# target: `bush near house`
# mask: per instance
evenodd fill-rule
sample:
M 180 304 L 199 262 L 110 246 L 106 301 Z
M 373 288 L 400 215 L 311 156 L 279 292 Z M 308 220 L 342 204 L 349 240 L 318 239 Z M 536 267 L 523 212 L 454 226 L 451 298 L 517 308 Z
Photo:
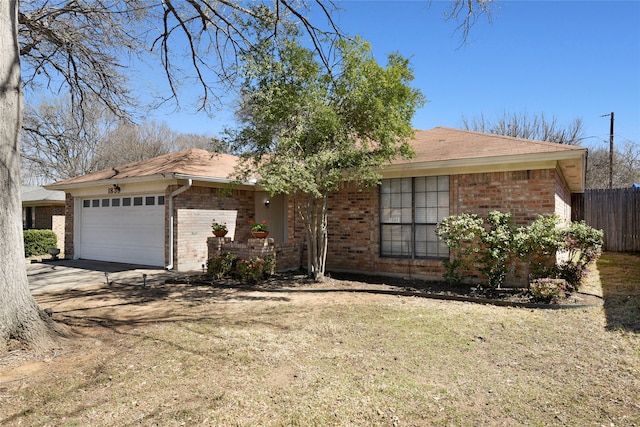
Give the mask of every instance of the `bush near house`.
M 253 285 L 271 276 L 275 271 L 276 262 L 274 256 L 268 256 L 264 258 L 258 257 L 254 257 L 247 259 L 240 259 L 235 255 L 231 253 L 223 253 L 208 260 L 208 275 L 215 280 L 219 280 L 225 277 L 233 276 L 237 276 L 243 284 Z
M 237 256 L 231 253 L 227 252 L 215 256 L 207 261 L 207 272 L 208 276 L 215 280 L 219 280 L 228 275 L 234 270 L 237 259 Z
M 28 257 L 47 254 L 48 249 L 57 247 L 57 235 L 51 230 L 45 230 L 31 229 L 23 231 L 24 245 L 25 257 Z
M 542 215 L 529 226 L 516 228 L 512 221 L 510 214 L 494 211 L 487 215 L 486 221 L 474 214 L 461 214 L 445 218 L 437 229 L 437 235 L 448 245 L 453 259 L 444 263 L 446 270 L 444 278 L 449 281 L 462 281 L 465 277 L 463 272 L 475 268 L 486 277 L 486 287 L 497 288 L 504 284 L 506 276 L 514 271 L 516 261 L 522 261 L 530 265 L 530 280 L 543 278 L 562 279 L 566 280 L 566 286 L 556 292 L 549 289 L 549 283 L 543 282 L 537 284 L 536 292 L 540 291 L 540 297 L 544 299 L 546 294 L 551 293 L 553 299 L 565 293 L 577 290 L 587 265 L 602 254 L 603 232 L 587 225 L 584 221 L 562 224 L 558 215 Z M 557 264 L 555 262 L 555 255 L 560 251 L 564 251 L 567 259 Z
M 568 286 L 567 281 L 563 279 L 543 278 L 539 279 L 536 279 L 531 282 L 529 287 L 529 291 L 535 301 L 543 303 L 552 303 L 566 297 Z

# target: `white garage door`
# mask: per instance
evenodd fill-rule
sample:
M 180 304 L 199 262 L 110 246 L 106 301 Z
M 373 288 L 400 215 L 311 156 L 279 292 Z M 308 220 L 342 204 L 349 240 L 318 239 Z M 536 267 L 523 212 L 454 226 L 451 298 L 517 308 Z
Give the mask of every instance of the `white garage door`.
M 95 260 L 118 262 L 156 266 L 164 266 L 164 195 L 141 195 L 136 196 L 82 199 L 81 207 L 80 238 L 76 245 L 76 254 L 79 258 Z

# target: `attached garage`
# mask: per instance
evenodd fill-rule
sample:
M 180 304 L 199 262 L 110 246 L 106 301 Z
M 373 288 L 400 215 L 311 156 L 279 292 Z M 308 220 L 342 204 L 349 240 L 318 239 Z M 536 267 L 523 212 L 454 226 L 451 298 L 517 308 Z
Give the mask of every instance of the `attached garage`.
M 77 212 L 79 219 L 75 226 L 76 236 L 76 258 L 156 266 L 164 266 L 165 218 L 165 195 L 153 194 L 140 195 L 102 198 L 82 198 Z
M 68 179 L 46 186 L 49 190 L 63 190 L 65 194 L 65 223 L 67 232 L 64 255 L 71 258 L 135 264 L 187 271 L 200 268 L 206 263 L 207 249 L 207 238 L 211 236 L 211 222 L 214 218 L 232 225 L 236 223 L 236 217 L 247 223 L 255 216 L 255 183 L 251 182 L 234 187 L 234 197 L 221 190 L 232 181 L 228 178 L 234 171 L 239 158 L 226 154 L 215 154 L 199 149 L 189 149 Z M 249 229 L 243 227 L 239 233 L 232 231 L 231 236 L 247 238 Z M 236 212 L 233 218 L 225 216 L 227 212 Z

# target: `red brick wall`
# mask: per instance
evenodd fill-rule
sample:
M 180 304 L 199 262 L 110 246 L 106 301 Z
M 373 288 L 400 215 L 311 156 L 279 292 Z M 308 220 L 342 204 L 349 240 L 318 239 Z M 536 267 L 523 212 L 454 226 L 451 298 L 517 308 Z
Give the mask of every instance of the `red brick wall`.
M 385 258 L 379 256 L 380 229 L 379 224 L 379 188 L 363 191 L 359 191 L 352 186 L 345 185 L 338 194 L 331 196 L 329 202 L 329 244 L 326 269 L 430 278 L 440 278 L 444 271 L 441 260 L 416 260 Z M 525 225 L 536 219 L 539 214 L 548 214 L 556 211 L 556 191 L 562 190 L 564 199 L 569 192 L 557 175 L 556 169 L 454 175 L 450 176 L 450 215 L 466 212 L 484 215 L 493 210 L 512 212 L 516 224 Z M 301 241 L 304 237 L 303 230 L 298 227 L 293 234 L 296 240 Z M 290 216 L 295 212 L 290 208 Z M 562 188 L 557 188 L 558 182 Z
M 450 182 L 451 192 L 450 214 L 473 213 L 483 216 L 494 210 L 512 213 L 515 222 L 519 225 L 526 225 L 537 218 L 539 214 L 555 213 L 556 169 L 551 169 L 541 170 L 485 173 L 461 175 L 453 175 Z
M 66 193 L 65 208 L 64 215 L 65 213 L 65 228 L 64 249 L 64 253 L 67 258 L 72 258 L 74 254 L 74 198 L 68 193 Z
M 375 262 L 378 258 L 379 244 L 379 193 L 378 189 L 358 191 L 353 185 L 344 184 L 340 192 L 331 196 L 328 203 L 328 230 L 329 246 L 327 258 L 327 269 L 353 270 L 367 270 L 374 271 Z
M 52 217 L 55 215 L 64 215 L 65 210 L 65 206 L 35 206 L 35 223 L 33 228 L 40 229 L 52 229 Z
M 274 256 L 276 259 L 276 271 L 287 271 L 300 269 L 301 263 L 301 245 L 297 243 L 275 243 L 273 238 L 260 239 L 252 238 L 245 242 L 233 241 L 227 238 L 208 237 L 207 242 L 209 259 L 227 252 L 232 253 L 240 259 L 249 259 L 255 257 L 263 257 Z

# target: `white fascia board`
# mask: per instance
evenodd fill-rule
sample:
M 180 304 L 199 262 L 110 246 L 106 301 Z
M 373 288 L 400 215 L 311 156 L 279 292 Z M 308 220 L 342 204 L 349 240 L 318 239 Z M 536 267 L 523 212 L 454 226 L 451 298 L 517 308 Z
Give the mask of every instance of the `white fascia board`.
M 156 174 L 158 175 L 153 175 L 141 177 L 115 178 L 104 179 L 100 180 L 83 182 L 57 185 L 53 184 L 44 185 L 44 188 L 51 190 L 70 190 L 91 187 L 110 186 L 117 184 L 143 183 L 157 181 L 172 181 L 172 179 L 162 174 Z
M 184 180 L 191 179 L 194 181 L 223 184 L 228 184 L 237 183 L 235 179 L 215 177 L 191 175 L 183 174 L 173 174 L 173 177 L 178 180 Z M 238 183 L 239 185 L 255 187 L 257 180 L 250 180 L 248 181 L 243 181 Z

